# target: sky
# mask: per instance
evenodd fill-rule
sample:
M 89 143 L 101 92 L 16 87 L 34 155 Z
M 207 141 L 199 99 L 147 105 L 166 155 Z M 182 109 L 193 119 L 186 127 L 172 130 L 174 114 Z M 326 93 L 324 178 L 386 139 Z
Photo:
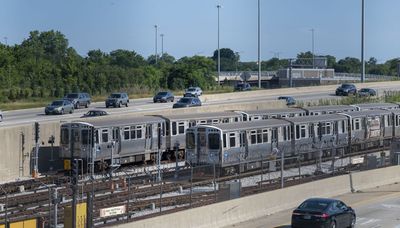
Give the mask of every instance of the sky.
M 210 57 L 217 48 L 217 18 L 217 5 L 221 4 L 220 15 L 220 48 L 229 48 L 239 53 L 242 61 L 257 61 L 257 0 L 0 0 L 0 42 L 11 45 L 18 44 L 29 37 L 29 32 L 35 30 L 41 31 L 56 30 L 64 34 L 70 44 L 80 55 L 85 56 L 89 50 L 99 49 L 108 52 L 118 49 L 133 50 L 146 58 L 155 53 L 155 30 L 154 25 L 158 25 L 158 53 L 161 54 L 161 39 L 160 34 L 164 34 L 163 50 L 178 59 L 184 56 L 202 55 Z M 298 53 L 312 50 L 312 29 L 314 29 L 314 37 L 315 53 L 321 55 L 332 55 L 340 59 L 348 56 L 360 58 L 361 54 L 361 0 L 261 0 L 261 59 L 266 60 L 273 57 L 294 58 Z M 365 0 L 365 58 L 375 57 L 379 63 L 400 56 L 400 12 L 400 0 Z

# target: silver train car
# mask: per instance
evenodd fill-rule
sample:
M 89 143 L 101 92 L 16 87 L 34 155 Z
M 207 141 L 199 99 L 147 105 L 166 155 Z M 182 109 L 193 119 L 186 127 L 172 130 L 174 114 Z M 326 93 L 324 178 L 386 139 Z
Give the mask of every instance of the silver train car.
M 78 122 L 64 123 L 61 125 L 60 144 L 60 156 L 64 161 L 64 168 L 69 170 L 71 157 L 81 159 L 87 164 L 93 162 L 98 165 L 109 165 L 113 157 L 113 163 L 120 164 L 154 160 L 156 153 L 160 150 L 165 150 L 166 147 L 165 122 L 162 118 L 150 116 L 144 116 L 142 117 L 135 117 L 116 119 L 105 118 L 89 120 L 85 122 Z
M 186 139 L 186 161 L 192 165 L 213 164 L 224 170 L 226 174 L 238 172 L 237 168 L 243 171 L 251 168 L 249 167 L 240 166 L 236 166 L 244 162 L 252 168 L 261 167 L 260 158 L 266 158 L 274 152 L 291 146 L 290 122 L 279 119 L 270 119 L 266 120 L 223 124 L 212 126 L 199 126 L 193 127 L 187 130 Z
M 241 114 L 243 119 L 243 121 L 249 121 L 262 120 L 274 118 L 284 118 L 288 117 L 305 116 L 307 112 L 303 109 L 297 108 L 283 108 L 279 109 L 260 110 L 242 111 L 234 111 Z

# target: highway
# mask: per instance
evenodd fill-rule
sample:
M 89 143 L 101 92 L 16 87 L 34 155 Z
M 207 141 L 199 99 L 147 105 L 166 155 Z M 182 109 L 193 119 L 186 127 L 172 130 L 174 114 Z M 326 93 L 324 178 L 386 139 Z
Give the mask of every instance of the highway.
M 400 228 L 400 184 L 391 184 L 393 185 L 382 186 L 375 188 L 361 191 L 354 193 L 350 193 L 335 197 L 341 200 L 350 206 L 355 210 L 357 217 L 356 228 Z M 290 224 L 291 214 L 294 208 L 283 211 L 278 213 L 230 226 L 226 226 L 225 228 L 265 228 L 269 227 L 286 228 L 291 228 Z
M 329 86 L 321 87 L 316 86 L 312 87 L 305 87 L 267 90 L 259 91 L 245 92 L 246 96 L 230 98 L 230 94 L 221 94 L 217 96 L 210 95 L 209 99 L 207 94 L 200 97 L 203 103 L 203 106 L 240 103 L 253 103 L 271 100 L 276 100 L 278 96 L 283 95 L 293 96 L 297 101 L 306 103 L 312 101 L 317 101 L 321 99 L 337 99 L 341 98 L 333 95 L 336 86 Z M 10 111 L 4 111 L 4 121 L 0 122 L 0 126 L 14 126 L 12 125 L 31 123 L 37 121 L 41 122 L 46 121 L 62 120 L 66 121 L 78 118 L 88 111 L 88 109 L 78 109 L 72 114 L 67 114 L 62 116 L 56 115 L 52 115 L 46 116 L 44 113 L 44 107 L 38 108 Z M 104 102 L 100 102 L 92 103 L 89 109 L 101 109 L 106 110 L 110 115 L 122 114 L 145 111 L 160 111 L 172 108 L 172 102 L 168 103 L 153 103 L 151 98 L 144 98 L 142 99 L 136 99 L 132 101 L 127 108 L 112 108 L 106 109 Z M 396 81 L 392 82 L 368 83 L 366 86 L 374 88 L 378 90 L 378 94 L 383 94 L 383 91 L 389 90 L 391 91 L 400 89 L 400 82 Z M 181 97 L 175 97 L 176 101 Z M 323 92 L 321 88 L 326 88 Z

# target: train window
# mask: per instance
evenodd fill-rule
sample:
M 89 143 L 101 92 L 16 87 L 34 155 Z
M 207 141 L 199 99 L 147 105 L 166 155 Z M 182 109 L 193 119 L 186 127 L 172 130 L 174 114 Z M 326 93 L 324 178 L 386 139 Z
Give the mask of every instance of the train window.
M 237 122 L 239 122 L 239 118 L 237 117 L 235 117 L 234 121 Z
M 94 132 L 95 136 L 94 134 L 95 139 L 95 143 L 98 144 L 99 144 L 99 134 L 97 130 L 95 130 Z
M 394 125 L 393 124 L 392 122 L 393 122 L 391 118 L 390 119 L 388 115 L 385 115 L 386 120 L 385 123 L 387 123 L 386 127 Z
M 289 126 L 285 126 L 284 128 L 283 126 L 283 140 L 286 141 L 290 140 L 290 135 Z
M 201 120 L 197 122 L 199 123 L 197 124 L 202 125 L 207 124 L 207 121 L 205 120 Z
M 223 118 L 222 121 L 222 123 L 229 123 L 229 121 L 230 123 L 229 118 Z
M 353 130 L 360 130 L 361 128 L 361 119 L 359 118 L 355 118 L 357 119 L 353 119 Z
M 219 122 L 219 120 L 217 119 L 213 119 L 212 122 L 214 124 L 218 124 Z
M 89 131 L 88 129 L 84 129 L 81 131 L 82 143 L 84 145 L 88 145 L 89 143 Z
M 179 122 L 178 125 L 179 134 L 184 134 L 185 132 L 185 122 Z
M 307 129 L 305 124 L 301 125 L 296 125 L 296 139 L 305 138 L 307 137 L 306 129 L 307 131 Z
M 400 124 L 400 115 L 396 115 L 396 126 L 399 126 Z
M 108 131 L 109 130 L 106 129 L 102 130 L 102 141 L 103 143 L 107 143 L 108 141 Z
M 162 126 L 162 136 L 165 136 L 166 134 L 165 128 L 165 124 L 163 121 Z
M 324 122 L 326 123 L 321 123 L 321 134 L 324 135 L 328 135 L 332 134 L 332 123 L 330 122 Z
M 225 134 L 223 134 L 223 147 L 226 148 L 227 148 L 227 135 Z
M 220 134 L 216 133 L 211 133 L 209 134 L 208 135 L 208 139 L 209 149 L 211 149 L 215 150 L 220 148 Z
M 253 115 L 252 120 L 260 120 L 261 119 L 260 116 L 254 116 Z
M 256 130 L 252 130 L 250 133 L 251 144 L 257 144 L 257 137 L 256 139 L 257 135 L 257 131 Z
M 166 124 L 166 135 L 168 135 L 169 137 L 170 133 L 170 124 L 168 121 Z
M 187 149 L 194 149 L 195 147 L 195 134 L 193 133 L 187 133 L 186 136 L 186 145 Z
M 298 125 L 296 125 L 295 130 L 296 128 L 295 136 L 296 134 L 296 139 L 300 139 L 300 126 Z
M 130 138 L 130 127 L 124 127 L 124 140 L 129 140 Z
M 137 139 L 141 139 L 143 136 L 142 132 L 143 126 L 139 125 L 141 126 L 136 126 L 136 135 Z
M 172 122 L 172 135 L 177 135 L 177 123 L 176 122 Z
M 262 143 L 262 130 L 257 130 L 257 142 L 258 144 Z
M 135 126 L 131 126 L 131 135 L 130 139 L 136 139 L 136 130 Z
M 262 133 L 263 142 L 266 143 L 268 142 L 268 129 L 264 129 L 263 128 Z
M 236 134 L 234 133 L 230 133 L 229 136 L 230 147 L 236 147 Z
M 68 144 L 69 142 L 69 130 L 65 128 L 64 128 L 62 129 L 61 130 L 61 144 Z

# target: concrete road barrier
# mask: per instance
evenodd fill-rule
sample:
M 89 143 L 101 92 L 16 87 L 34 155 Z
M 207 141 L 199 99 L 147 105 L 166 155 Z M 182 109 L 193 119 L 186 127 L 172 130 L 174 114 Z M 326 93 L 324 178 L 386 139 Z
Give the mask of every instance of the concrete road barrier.
M 350 186 L 349 175 L 340 176 L 321 180 L 277 190 L 250 196 L 197 208 L 192 209 L 126 224 L 115 226 L 122 228 L 134 227 L 139 228 L 151 227 L 155 228 L 172 227 L 176 228 L 197 227 L 221 227 L 238 223 L 289 209 L 299 205 L 304 200 L 311 197 L 330 197 L 350 192 Z M 392 167 L 360 172 L 352 174 L 353 178 L 353 187 L 358 190 L 395 183 L 400 181 L 400 166 L 394 166 Z

